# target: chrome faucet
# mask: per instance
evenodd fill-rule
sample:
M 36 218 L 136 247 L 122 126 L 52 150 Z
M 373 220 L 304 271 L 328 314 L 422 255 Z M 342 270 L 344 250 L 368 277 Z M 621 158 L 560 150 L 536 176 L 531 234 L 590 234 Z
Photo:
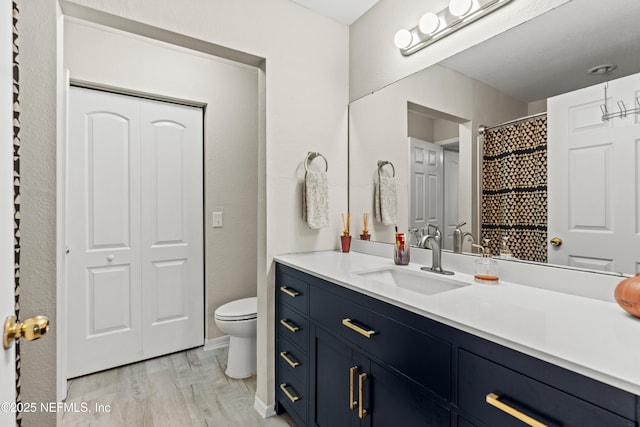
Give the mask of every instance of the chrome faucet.
M 427 244 L 432 251 L 432 267 L 421 267 L 421 270 L 442 274 L 447 275 L 453 275 L 454 273 L 450 271 L 443 270 L 441 263 L 441 234 L 439 229 L 436 225 L 428 224 L 426 231 L 420 241 L 418 246 L 422 248 L 427 248 Z M 430 231 L 433 229 L 433 233 Z
M 462 253 L 463 244 L 466 238 L 470 236 L 472 245 L 475 243 L 473 236 L 470 232 L 462 232 L 461 227 L 465 225 L 467 221 L 464 221 L 457 225 L 453 232 L 453 249 L 454 253 Z

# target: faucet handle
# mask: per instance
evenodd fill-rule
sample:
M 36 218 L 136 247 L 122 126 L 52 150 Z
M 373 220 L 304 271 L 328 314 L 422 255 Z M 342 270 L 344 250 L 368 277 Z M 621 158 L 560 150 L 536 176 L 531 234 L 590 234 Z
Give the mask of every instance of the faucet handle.
M 462 222 L 456 225 L 456 228 L 459 228 L 465 225 L 466 225 L 467 222 L 466 221 L 462 221 Z
M 435 231 L 434 230 L 434 235 L 439 236 L 440 234 L 440 230 L 438 226 L 439 225 L 429 223 L 428 225 L 427 223 L 427 234 L 429 234 L 431 229 L 433 228 Z

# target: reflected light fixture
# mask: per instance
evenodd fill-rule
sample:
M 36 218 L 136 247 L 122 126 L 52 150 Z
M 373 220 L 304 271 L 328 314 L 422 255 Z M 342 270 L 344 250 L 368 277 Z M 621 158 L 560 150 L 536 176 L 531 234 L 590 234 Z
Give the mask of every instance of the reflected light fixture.
M 450 0 L 448 7 L 438 12 L 426 12 L 419 20 L 418 25 L 411 29 L 402 29 L 395 33 L 394 43 L 404 56 L 408 56 L 456 31 L 505 5 L 513 0 Z

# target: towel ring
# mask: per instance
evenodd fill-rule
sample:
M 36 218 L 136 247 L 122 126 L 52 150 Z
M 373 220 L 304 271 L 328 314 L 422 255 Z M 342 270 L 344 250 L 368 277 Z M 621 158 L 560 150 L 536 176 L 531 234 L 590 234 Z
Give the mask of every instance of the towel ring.
M 305 158 L 304 165 L 305 169 L 308 173 L 308 166 L 316 157 L 320 157 L 324 160 L 325 164 L 325 172 L 329 171 L 328 170 L 328 163 L 326 159 L 321 153 L 317 152 L 309 152 Z
M 390 165 L 392 169 L 393 172 L 392 177 L 395 177 L 395 168 L 393 164 L 389 161 L 385 161 L 379 160 L 377 164 L 378 166 L 378 176 L 380 176 L 380 172 L 383 166 Z

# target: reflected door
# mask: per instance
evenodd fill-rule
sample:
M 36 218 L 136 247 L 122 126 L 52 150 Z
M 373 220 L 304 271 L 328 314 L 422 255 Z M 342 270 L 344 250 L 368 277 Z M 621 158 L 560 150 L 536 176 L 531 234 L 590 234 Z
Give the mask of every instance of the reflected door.
M 632 273 L 637 272 L 640 259 L 640 223 L 638 193 L 640 186 L 640 116 L 633 114 L 623 117 L 603 121 L 601 107 L 604 101 L 604 83 L 549 99 L 548 103 L 549 133 L 548 137 L 549 161 L 548 165 L 549 181 L 549 238 L 559 237 L 562 242 L 559 246 L 548 245 L 549 262 L 559 264 L 605 271 Z M 636 107 L 635 98 L 640 96 L 640 76 L 635 75 L 609 82 L 607 105 L 609 111 L 617 111 L 617 101 L 622 101 L 630 108 Z
M 410 210 L 409 227 L 423 229 L 429 224 L 438 225 L 443 236 L 445 232 L 443 225 L 444 208 L 443 203 L 444 196 L 443 171 L 443 146 L 409 137 L 410 151 L 410 182 L 409 186 L 411 203 Z
M 69 378 L 203 344 L 202 176 L 202 110 L 193 108 L 74 87 L 70 89 L 69 114 L 67 225 L 67 310 L 68 339 L 67 360 Z

